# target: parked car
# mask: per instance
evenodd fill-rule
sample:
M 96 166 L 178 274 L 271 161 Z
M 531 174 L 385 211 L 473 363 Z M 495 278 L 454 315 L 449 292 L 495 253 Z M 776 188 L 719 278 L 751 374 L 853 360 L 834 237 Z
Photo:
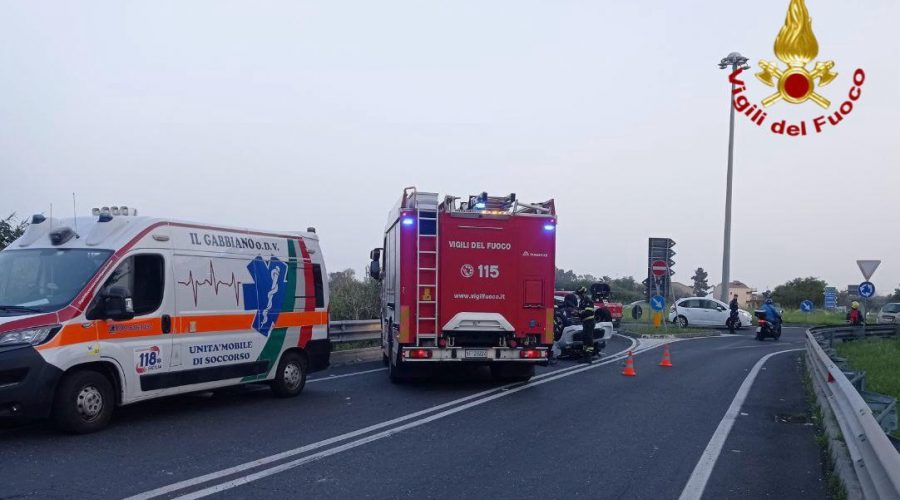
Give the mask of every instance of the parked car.
M 891 324 L 900 323 L 900 303 L 889 303 L 883 306 L 878 315 L 877 319 L 877 323 L 882 324 Z
M 729 308 L 727 304 L 718 300 L 706 297 L 690 297 L 677 300 L 670 309 L 668 320 L 679 327 L 694 326 L 713 326 L 724 327 L 729 317 Z M 752 325 L 752 315 L 747 311 L 739 308 L 738 315 L 738 324 L 735 326 L 739 329 L 743 327 Z

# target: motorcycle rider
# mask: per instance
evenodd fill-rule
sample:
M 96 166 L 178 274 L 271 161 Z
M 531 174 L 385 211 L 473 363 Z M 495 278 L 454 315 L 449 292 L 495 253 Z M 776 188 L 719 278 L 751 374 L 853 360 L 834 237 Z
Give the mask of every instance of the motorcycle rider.
M 729 333 L 734 334 L 735 332 L 735 326 L 738 321 L 738 312 L 739 308 L 738 299 L 738 295 L 734 294 L 732 299 L 729 304 L 730 314 L 729 313 L 728 325 Z
M 767 298 L 761 310 L 765 311 L 766 321 L 773 325 L 774 331 L 780 334 L 782 319 L 781 314 L 775 306 L 773 301 L 771 298 Z
M 860 304 L 855 300 L 851 305 L 851 310 L 847 314 L 846 318 L 849 323 L 854 326 L 857 326 L 865 324 L 865 318 L 859 308 Z

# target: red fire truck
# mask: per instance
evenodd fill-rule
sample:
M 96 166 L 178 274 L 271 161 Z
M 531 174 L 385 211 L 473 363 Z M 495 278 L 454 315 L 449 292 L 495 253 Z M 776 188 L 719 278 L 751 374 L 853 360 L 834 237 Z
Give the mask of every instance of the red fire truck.
M 382 341 L 383 357 L 392 381 L 404 381 L 415 364 L 464 363 L 472 366 L 489 365 L 496 379 L 527 380 L 534 374 L 535 365 L 545 363 L 553 338 L 555 247 L 556 216 L 554 202 L 523 203 L 513 194 L 503 197 L 489 196 L 485 193 L 464 198 L 447 196 L 440 202 L 437 193 L 422 192 L 411 187 L 405 189 L 399 201 L 389 213 L 382 247 L 371 251 L 370 276 L 382 281 Z

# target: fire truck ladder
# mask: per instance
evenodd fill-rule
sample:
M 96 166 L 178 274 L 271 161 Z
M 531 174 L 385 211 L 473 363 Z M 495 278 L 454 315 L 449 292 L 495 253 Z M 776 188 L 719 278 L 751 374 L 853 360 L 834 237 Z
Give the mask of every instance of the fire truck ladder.
M 437 216 L 438 205 L 436 193 L 414 192 L 413 199 L 415 203 L 417 226 L 416 319 L 416 339 L 417 345 L 422 345 L 422 340 L 431 340 L 431 345 L 435 344 L 438 334 L 438 235 L 438 223 Z M 424 309 L 427 316 L 423 316 Z M 423 329 L 423 326 L 431 326 Z

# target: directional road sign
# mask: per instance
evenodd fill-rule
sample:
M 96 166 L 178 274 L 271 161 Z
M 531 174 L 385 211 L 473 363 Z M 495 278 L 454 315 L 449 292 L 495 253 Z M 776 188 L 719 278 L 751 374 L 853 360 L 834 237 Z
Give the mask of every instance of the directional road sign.
M 801 310 L 804 312 L 811 312 L 814 306 L 813 302 L 809 300 L 804 300 L 800 305 Z
M 880 260 L 856 260 L 857 264 L 863 275 L 865 280 L 869 281 L 877 268 L 881 262 Z
M 875 285 L 868 281 L 864 281 L 866 282 L 861 283 L 858 288 L 859 296 L 865 298 L 870 298 L 875 295 Z
M 667 269 L 667 263 L 662 260 L 656 260 L 651 263 L 651 268 L 653 275 L 659 278 L 665 276 Z
M 661 295 L 654 295 L 650 300 L 650 305 L 651 309 L 658 312 L 663 310 L 665 302 L 665 298 Z

